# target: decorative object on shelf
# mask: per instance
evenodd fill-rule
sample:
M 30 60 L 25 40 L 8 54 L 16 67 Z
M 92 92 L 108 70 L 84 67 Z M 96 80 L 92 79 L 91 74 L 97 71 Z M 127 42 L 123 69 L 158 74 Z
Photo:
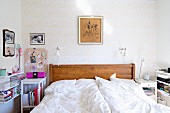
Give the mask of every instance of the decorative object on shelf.
M 45 33 L 30 33 L 30 44 L 33 45 L 45 45 Z
M 12 69 L 12 73 L 19 73 L 20 72 L 20 68 L 18 66 L 14 66 Z
M 148 80 L 146 81 L 150 80 L 150 76 L 149 73 L 145 73 L 143 78 L 145 79 L 143 80 Z
M 139 78 L 137 79 L 141 79 L 142 68 L 144 65 L 144 58 L 142 58 L 140 64 L 140 65 Z
M 126 47 L 120 47 L 119 49 L 121 56 L 122 54 L 124 64 L 125 64 L 125 60 L 126 52 Z
M 47 50 L 46 50 L 43 48 L 27 48 L 24 52 L 24 68 L 25 72 L 46 72 L 47 74 L 48 70 L 48 64 L 47 60 L 48 58 L 48 54 Z
M 79 44 L 101 44 L 103 43 L 102 34 L 102 18 L 104 17 L 100 16 L 87 16 L 85 17 L 79 17 Z
M 3 56 L 8 57 L 10 56 L 11 57 L 15 55 L 15 51 L 14 47 L 15 41 L 15 33 L 14 32 L 7 29 L 3 29 Z

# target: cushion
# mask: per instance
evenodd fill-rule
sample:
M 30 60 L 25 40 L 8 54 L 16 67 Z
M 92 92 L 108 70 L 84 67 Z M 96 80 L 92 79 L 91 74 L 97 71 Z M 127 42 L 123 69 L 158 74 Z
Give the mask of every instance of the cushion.
M 110 75 L 110 80 L 113 80 L 111 79 L 116 78 L 116 73 L 114 73 L 111 77 Z

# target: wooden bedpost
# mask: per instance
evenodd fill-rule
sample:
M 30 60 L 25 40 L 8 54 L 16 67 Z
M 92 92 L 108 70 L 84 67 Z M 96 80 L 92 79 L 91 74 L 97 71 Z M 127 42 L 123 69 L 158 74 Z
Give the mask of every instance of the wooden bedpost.
M 49 77 L 50 81 L 49 79 L 50 85 L 53 81 L 53 77 L 52 74 L 53 76 L 52 71 L 52 66 L 54 65 L 50 64 L 49 67 L 49 74 L 50 76 Z
M 135 65 L 136 64 L 132 63 L 132 70 L 133 80 L 135 80 Z

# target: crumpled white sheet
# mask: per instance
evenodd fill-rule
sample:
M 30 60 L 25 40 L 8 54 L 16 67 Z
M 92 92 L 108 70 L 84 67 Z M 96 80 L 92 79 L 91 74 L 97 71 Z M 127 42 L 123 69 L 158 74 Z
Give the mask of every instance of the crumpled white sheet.
M 111 113 L 111 111 L 108 105 L 99 91 L 96 83 L 94 82 L 90 84 L 78 85 L 63 86 L 62 89 L 63 90 L 56 90 L 53 92 L 47 93 L 47 94 L 43 99 L 40 104 L 31 111 L 31 113 Z
M 102 79 L 98 79 L 97 81 L 99 85 L 99 89 L 101 93 L 105 99 L 108 104 L 110 108 L 112 113 L 170 113 L 170 108 L 163 105 L 158 104 L 154 101 L 145 95 L 142 89 L 133 81 L 120 80 L 110 81 L 105 80 L 101 78 Z

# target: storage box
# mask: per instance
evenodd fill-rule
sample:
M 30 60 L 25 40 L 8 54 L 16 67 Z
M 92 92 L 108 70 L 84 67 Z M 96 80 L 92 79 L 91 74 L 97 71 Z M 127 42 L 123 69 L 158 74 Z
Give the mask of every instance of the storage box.
M 26 78 L 45 78 L 46 73 L 44 72 L 27 72 L 26 74 Z
M 0 89 L 1 91 L 5 91 L 5 90 L 10 88 L 11 87 L 11 83 L 9 82 L 1 84 L 0 85 Z
M 0 69 L 0 76 L 6 76 L 6 69 Z

